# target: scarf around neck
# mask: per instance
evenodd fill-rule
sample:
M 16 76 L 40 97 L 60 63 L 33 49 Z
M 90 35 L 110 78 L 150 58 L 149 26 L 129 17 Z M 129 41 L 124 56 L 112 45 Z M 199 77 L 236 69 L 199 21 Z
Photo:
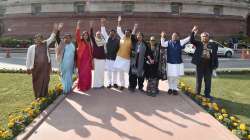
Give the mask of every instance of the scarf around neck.
M 106 44 L 105 40 L 101 38 L 102 39 L 95 37 L 95 40 L 98 47 L 104 46 Z

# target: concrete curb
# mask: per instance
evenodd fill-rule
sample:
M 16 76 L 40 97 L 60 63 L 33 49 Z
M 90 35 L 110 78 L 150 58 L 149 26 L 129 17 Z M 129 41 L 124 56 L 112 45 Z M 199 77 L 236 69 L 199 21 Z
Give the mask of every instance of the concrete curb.
M 240 71 L 245 70 L 246 71 L 250 71 L 250 67 L 246 68 L 220 68 L 216 69 L 216 72 L 220 72 L 229 71 Z M 192 68 L 187 68 L 186 67 L 185 72 L 195 72 L 196 71 L 195 68 L 191 69 Z
M 216 131 L 220 132 L 223 135 L 228 139 L 226 140 L 240 140 L 239 138 L 230 131 L 223 125 L 210 114 L 200 106 L 197 104 L 191 99 L 186 95 L 183 93 L 181 93 L 180 96 L 189 104 L 191 105 L 189 106 L 193 106 L 192 107 L 200 112 L 202 112 L 207 113 L 206 117 L 209 119 L 203 121 L 208 121 L 208 123 L 212 123 L 212 121 L 216 121 L 218 125 L 218 127 L 216 127 Z
M 57 107 L 58 106 L 60 105 L 69 94 L 65 95 L 63 94 L 58 97 L 57 98 L 52 104 L 47 107 L 48 108 L 44 110 L 38 117 L 34 119 L 32 123 L 25 128 L 24 132 L 18 135 L 15 139 L 16 140 L 27 140 L 39 127 L 47 118 Z M 74 81 L 72 88 L 73 91 L 77 86 Z
M 43 122 L 50 114 L 52 112 L 56 109 L 56 107 L 67 97 L 64 95 L 60 95 L 55 101 L 36 118 L 35 118 L 31 124 L 26 127 L 24 132 L 18 135 L 15 139 L 16 140 L 27 140 L 33 133 Z

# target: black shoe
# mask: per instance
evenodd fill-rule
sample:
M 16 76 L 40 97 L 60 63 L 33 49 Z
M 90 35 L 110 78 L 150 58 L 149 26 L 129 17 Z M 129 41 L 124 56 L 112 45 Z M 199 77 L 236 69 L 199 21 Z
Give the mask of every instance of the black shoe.
M 121 86 L 120 89 L 120 90 L 124 90 L 125 87 Z
M 213 101 L 213 97 L 209 95 L 204 94 L 206 95 L 204 96 L 209 99 L 211 100 L 209 101 Z
M 173 95 L 178 95 L 180 93 L 176 90 L 173 90 Z
M 156 97 L 156 93 L 152 93 L 151 95 L 152 97 Z
M 109 86 L 106 87 L 110 89 L 112 87 L 110 83 Z
M 128 87 L 130 88 L 127 89 L 131 92 L 135 92 L 135 88 Z
M 146 92 L 141 88 L 139 88 L 139 91 L 143 93 Z
M 156 94 L 160 94 L 158 93 L 161 91 L 157 90 Z
M 156 94 L 154 93 L 147 93 L 147 95 L 152 97 L 156 97 Z
M 117 84 L 114 84 L 113 87 L 117 89 L 119 88 Z
M 170 95 L 173 94 L 173 90 L 171 89 L 169 89 L 167 93 Z

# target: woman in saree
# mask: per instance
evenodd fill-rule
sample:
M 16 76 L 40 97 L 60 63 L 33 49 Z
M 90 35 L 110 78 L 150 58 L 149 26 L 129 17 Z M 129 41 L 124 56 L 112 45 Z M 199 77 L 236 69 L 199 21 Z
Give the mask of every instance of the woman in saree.
M 63 93 L 66 94 L 72 92 L 72 88 L 73 82 L 72 78 L 75 68 L 75 46 L 72 41 L 72 37 L 71 34 L 65 34 L 62 40 L 61 40 L 60 36 L 60 32 L 58 30 L 56 37 L 56 45 L 55 49 L 56 55 L 56 59 L 59 65 L 60 74 L 63 87 Z
M 76 30 L 76 34 L 77 50 L 77 59 L 78 77 L 78 82 L 77 86 L 80 91 L 86 91 L 90 89 L 91 87 L 92 76 L 91 71 L 93 67 L 92 60 L 92 49 L 88 32 L 86 31 L 83 32 L 81 36 L 80 31 L 80 21 L 78 21 L 77 24 Z

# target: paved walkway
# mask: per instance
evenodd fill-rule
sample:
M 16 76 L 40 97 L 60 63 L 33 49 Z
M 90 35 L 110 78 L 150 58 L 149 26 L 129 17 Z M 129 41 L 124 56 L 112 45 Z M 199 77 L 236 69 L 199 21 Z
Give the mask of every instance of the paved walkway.
M 174 96 L 170 96 L 165 93 L 167 88 L 166 82 L 161 82 L 160 84 L 161 94 L 155 98 L 149 97 L 138 92 L 136 93 L 131 93 L 126 90 L 122 92 L 112 89 L 103 89 L 101 90 L 93 89 L 85 93 L 80 93 L 76 91 L 68 96 L 49 116 L 31 136 L 29 140 L 95 140 L 168 140 L 238 140 L 238 138 L 234 135 L 211 116 L 205 112 L 197 105 L 184 95 Z M 0 57 L 0 68 L 13 69 L 25 69 L 23 60 L 19 62 L 19 58 L 5 59 Z M 128 79 L 126 74 L 126 80 Z M 126 86 L 128 82 L 126 81 Z
M 211 116 L 205 112 L 188 98 L 184 95 L 174 96 L 170 96 L 163 92 L 155 98 L 149 97 L 138 92 L 136 93 L 131 93 L 126 90 L 122 92 L 112 89 L 113 90 L 105 89 L 93 89 L 85 93 L 74 92 L 66 98 L 50 115 L 35 132 L 29 139 L 30 140 L 94 140 L 165 140 L 237 140 L 237 137 L 235 136 Z M 160 86 L 162 91 L 167 85 L 162 81 Z

